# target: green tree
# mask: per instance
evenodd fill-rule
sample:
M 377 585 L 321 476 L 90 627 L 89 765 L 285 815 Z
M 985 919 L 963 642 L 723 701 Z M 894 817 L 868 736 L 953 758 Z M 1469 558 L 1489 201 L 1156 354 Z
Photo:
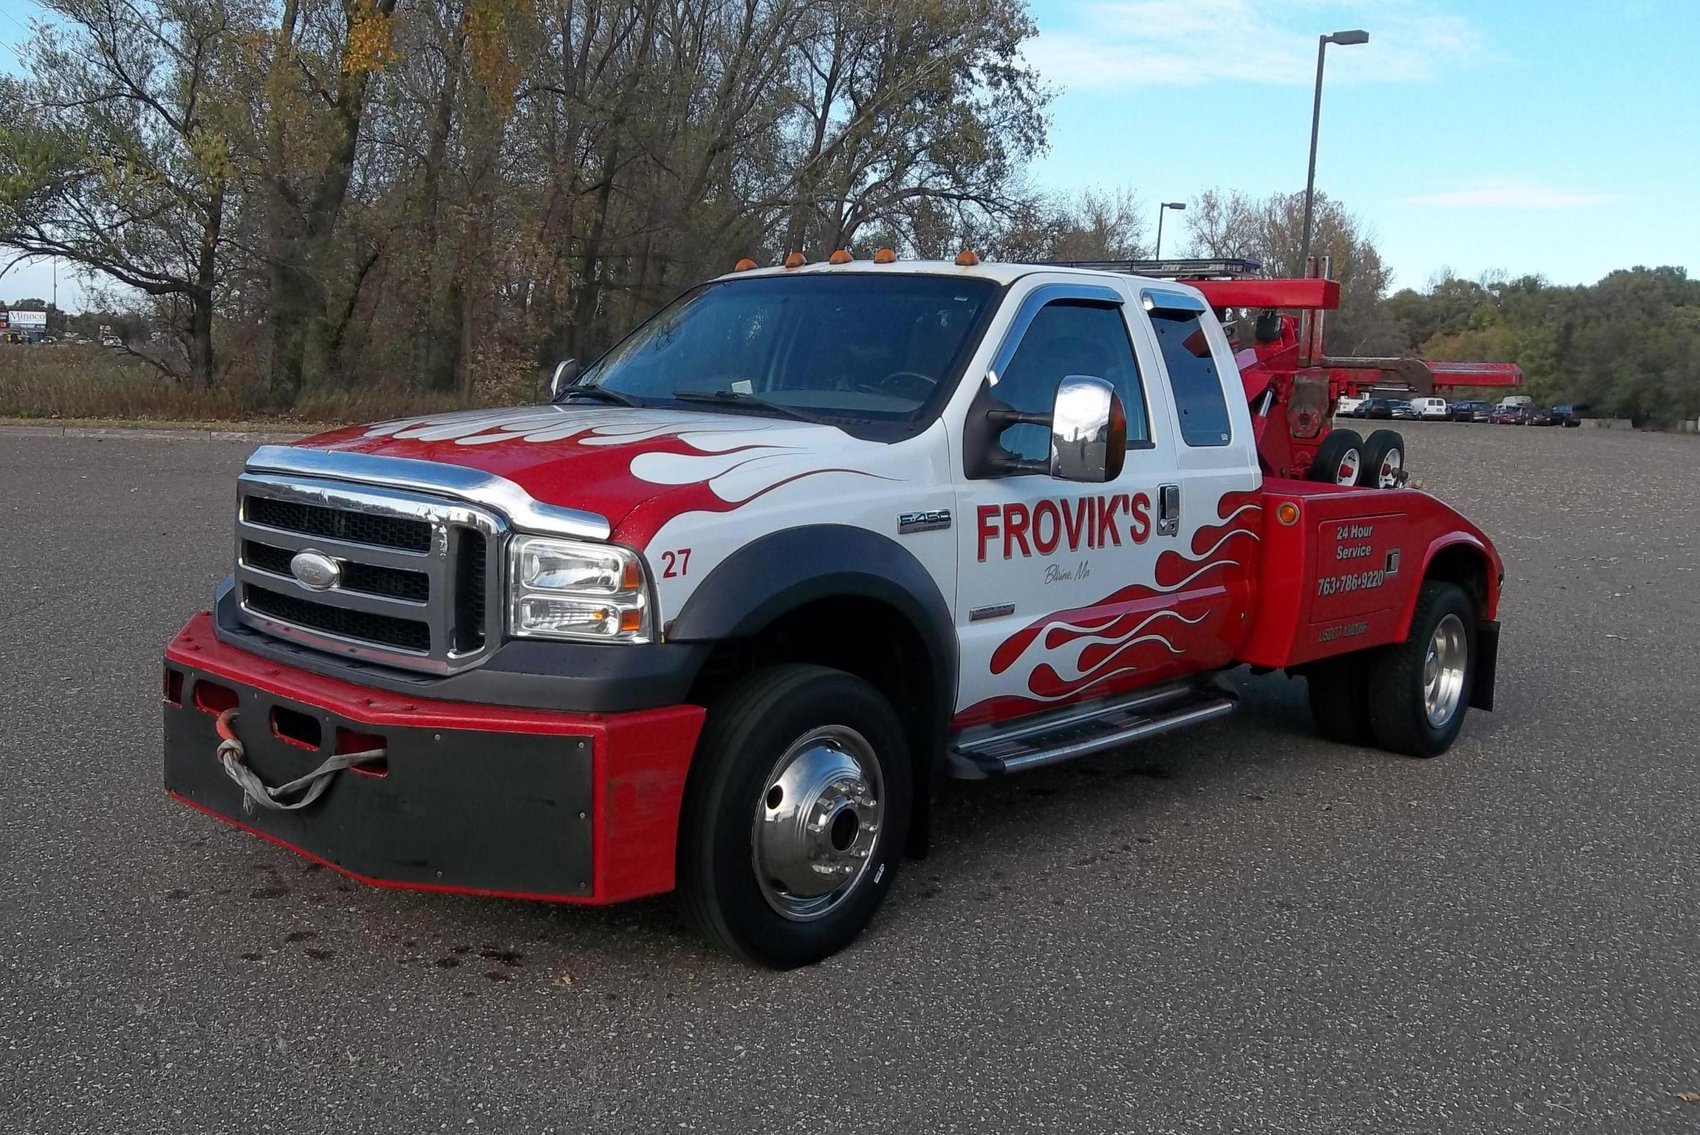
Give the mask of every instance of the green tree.
M 373 77 L 389 62 L 396 0 L 283 0 L 272 30 L 256 41 L 256 69 L 264 78 L 263 96 L 254 102 L 243 147 L 249 193 L 263 204 L 257 252 L 269 271 L 272 350 L 263 406 L 286 409 L 298 398 L 309 361 L 321 367 L 335 367 L 330 281 L 338 274 L 338 227 L 354 176 Z

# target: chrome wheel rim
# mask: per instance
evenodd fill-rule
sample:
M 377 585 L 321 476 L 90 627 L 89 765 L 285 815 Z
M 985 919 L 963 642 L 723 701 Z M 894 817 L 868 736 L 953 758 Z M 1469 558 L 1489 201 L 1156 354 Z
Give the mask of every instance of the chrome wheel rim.
M 825 916 L 845 901 L 861 882 L 879 844 L 884 804 L 883 784 L 878 761 L 870 744 L 857 731 L 843 726 L 826 726 L 810 731 L 793 743 L 773 766 L 756 801 L 752 827 L 752 861 L 758 884 L 768 905 L 787 919 L 805 922 Z
M 1438 728 L 1450 721 L 1461 703 L 1468 652 L 1468 641 L 1464 624 L 1456 614 L 1448 614 L 1438 624 L 1428 645 L 1423 666 L 1424 699 L 1426 715 L 1430 725 Z
M 1335 474 L 1336 485 L 1351 485 L 1357 482 L 1362 463 L 1361 453 L 1356 449 L 1349 449 L 1341 458 Z
M 1383 457 L 1377 476 L 1378 486 L 1382 488 L 1391 488 L 1397 486 L 1402 468 L 1402 452 L 1395 448 L 1387 452 Z

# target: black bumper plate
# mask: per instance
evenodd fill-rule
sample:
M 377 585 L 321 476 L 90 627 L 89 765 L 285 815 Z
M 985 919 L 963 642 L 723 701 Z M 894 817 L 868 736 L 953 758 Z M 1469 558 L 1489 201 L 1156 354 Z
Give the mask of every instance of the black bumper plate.
M 164 706 L 164 778 L 167 791 L 369 881 L 406 886 L 492 892 L 527 897 L 589 898 L 592 890 L 592 742 L 590 737 L 377 727 L 215 677 L 209 680 L 238 692 L 237 729 L 249 764 L 267 784 L 278 785 L 310 772 L 330 753 L 338 728 L 382 736 L 387 752 L 387 774 L 371 777 L 344 770 L 317 803 L 299 812 L 245 811 L 241 792 L 216 759 L 215 716 L 190 704 Z M 317 752 L 281 739 L 272 732 L 272 710 L 280 707 L 318 720 L 322 742 Z M 187 695 L 200 675 L 190 671 L 182 687 Z

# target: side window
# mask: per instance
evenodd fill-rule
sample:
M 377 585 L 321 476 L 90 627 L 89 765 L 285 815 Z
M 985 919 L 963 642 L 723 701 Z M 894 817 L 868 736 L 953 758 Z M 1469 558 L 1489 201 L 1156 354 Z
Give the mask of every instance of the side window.
M 1050 414 L 1060 380 L 1069 375 L 1088 375 L 1105 379 L 1115 386 L 1127 412 L 1129 448 L 1150 445 L 1150 433 L 1144 397 L 1125 321 L 1119 306 L 1061 299 L 1042 307 L 1029 325 L 992 391 L 994 397 L 1020 411 Z M 1004 429 L 1000 441 L 1005 450 L 1026 460 L 1048 460 L 1050 453 L 1050 434 L 1043 426 L 1019 425 Z
M 1149 313 L 1165 363 L 1178 412 L 1183 440 L 1189 446 L 1225 446 L 1231 441 L 1231 426 L 1221 380 L 1198 313 L 1157 309 Z

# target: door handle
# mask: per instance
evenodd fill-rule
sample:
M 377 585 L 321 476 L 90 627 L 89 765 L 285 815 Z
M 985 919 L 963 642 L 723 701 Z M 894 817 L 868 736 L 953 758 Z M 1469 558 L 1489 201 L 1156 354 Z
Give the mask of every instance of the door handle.
M 1158 536 L 1176 536 L 1179 529 L 1181 500 L 1179 484 L 1160 485 L 1158 506 L 1157 531 Z

